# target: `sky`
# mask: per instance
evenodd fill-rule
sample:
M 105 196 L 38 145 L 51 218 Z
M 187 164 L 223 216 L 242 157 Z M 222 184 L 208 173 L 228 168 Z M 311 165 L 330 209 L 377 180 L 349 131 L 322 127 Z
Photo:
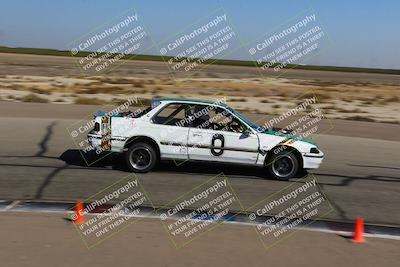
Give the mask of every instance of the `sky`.
M 292 25 L 304 14 L 316 14 L 317 24 L 323 29 L 324 39 L 317 51 L 305 60 L 305 64 L 358 67 L 400 69 L 400 1 L 342 0 L 329 1 L 317 0 L 282 0 L 278 1 L 262 0 L 245 1 L 233 0 L 203 0 L 199 1 L 181 0 L 158 1 L 154 0 L 139 1 L 127 0 L 18 0 L 2 0 L 2 7 L 0 11 L 0 45 L 14 47 L 50 48 L 68 50 L 72 42 L 115 19 L 134 7 L 154 45 L 142 53 L 159 55 L 163 44 L 181 32 L 189 32 L 204 22 L 216 11 L 226 13 L 229 21 L 235 31 L 236 42 L 233 49 L 228 53 L 219 55 L 221 58 L 249 60 L 254 59 L 248 52 L 248 48 L 258 43 L 275 30 L 280 31 Z

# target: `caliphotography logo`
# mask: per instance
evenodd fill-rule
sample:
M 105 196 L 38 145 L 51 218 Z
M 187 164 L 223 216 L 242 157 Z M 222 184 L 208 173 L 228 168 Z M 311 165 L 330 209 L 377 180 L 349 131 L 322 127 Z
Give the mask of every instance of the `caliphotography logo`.
M 239 42 L 237 34 L 234 30 L 229 20 L 229 15 L 221 8 L 218 9 L 203 17 L 187 27 L 180 32 L 175 34 L 158 44 L 160 53 L 164 59 L 173 77 L 177 76 L 182 77 L 191 77 L 197 74 L 203 68 L 230 53 L 239 46 Z
M 283 75 L 288 69 L 296 67 L 298 65 L 306 64 L 308 60 L 319 55 L 321 51 L 329 47 L 330 41 L 322 25 L 317 13 L 310 8 L 296 16 L 290 19 L 282 25 L 276 26 L 274 30 L 269 32 L 261 39 L 247 44 L 249 56 L 255 61 L 261 75 L 276 77 Z
M 85 35 L 69 44 L 71 57 L 73 56 L 77 65 L 83 74 L 96 75 L 109 72 L 120 64 L 125 60 L 133 58 L 138 54 L 144 54 L 147 50 L 151 48 L 152 44 L 149 33 L 146 30 L 140 17 L 134 8 L 131 8 L 122 15 L 113 19 L 109 22 L 98 26 L 93 30 Z
M 77 221 L 77 218 L 87 217 L 86 219 L 75 225 L 77 231 L 88 249 L 92 248 L 97 245 L 110 238 L 141 218 L 146 217 L 154 212 L 152 203 L 146 194 L 136 175 L 129 175 L 112 184 L 84 201 L 86 204 L 84 208 L 70 215 L 71 221 Z
M 229 183 L 228 177 L 221 173 L 209 179 L 205 182 L 197 186 L 190 191 L 161 208 L 156 211 L 160 218 L 169 237 L 177 249 L 182 248 L 196 239 L 210 231 L 216 227 L 225 220 L 228 220 L 234 216 L 233 211 L 242 210 L 243 208 L 235 192 Z
M 115 106 L 110 105 L 104 106 L 99 110 L 88 115 L 84 118 L 75 122 L 67 127 L 67 132 L 81 155 L 86 165 L 89 166 L 103 159 L 112 153 L 113 147 L 117 146 L 126 141 L 135 127 L 135 119 L 140 116 L 147 107 L 144 106 L 140 98 L 134 96 Z
M 264 247 L 268 249 L 274 246 L 278 243 L 292 236 L 295 232 L 294 230 L 302 226 L 306 226 L 314 222 L 315 220 L 322 219 L 330 213 L 334 211 L 334 209 L 318 185 L 317 178 L 313 175 L 309 175 L 293 183 L 256 204 L 248 210 L 252 211 L 249 215 L 249 220 L 256 223 L 254 227 Z

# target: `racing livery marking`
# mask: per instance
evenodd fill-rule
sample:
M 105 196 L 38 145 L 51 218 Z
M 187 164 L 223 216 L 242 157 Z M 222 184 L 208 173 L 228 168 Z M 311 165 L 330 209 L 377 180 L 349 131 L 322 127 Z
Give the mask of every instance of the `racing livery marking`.
M 224 150 L 223 147 L 224 149 L 225 140 L 223 135 L 221 134 L 214 134 L 212 138 L 212 144 L 211 153 L 215 156 L 221 156 L 223 154 Z M 221 145 L 220 147 L 216 147 L 215 144 L 215 142 L 220 139 Z

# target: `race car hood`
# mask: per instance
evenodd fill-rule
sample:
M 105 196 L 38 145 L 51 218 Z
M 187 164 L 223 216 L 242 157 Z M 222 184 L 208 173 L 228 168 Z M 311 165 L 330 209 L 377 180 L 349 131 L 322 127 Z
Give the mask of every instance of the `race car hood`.
M 293 147 L 302 153 L 308 153 L 311 148 L 316 148 L 318 147 L 314 142 L 309 139 L 304 138 L 298 135 L 287 133 L 283 133 L 273 129 L 269 128 L 264 131 L 258 134 L 260 143 L 260 149 L 264 151 L 268 151 L 277 146 L 278 145 L 283 145 Z

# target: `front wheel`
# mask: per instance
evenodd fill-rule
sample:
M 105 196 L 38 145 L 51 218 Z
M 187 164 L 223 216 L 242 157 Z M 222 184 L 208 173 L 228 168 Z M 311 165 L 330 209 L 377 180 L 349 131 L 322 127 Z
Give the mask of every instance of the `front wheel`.
M 289 151 L 281 151 L 281 152 L 272 156 L 271 157 L 268 161 L 266 166 L 270 175 L 279 180 L 287 180 L 295 176 L 299 170 L 299 163 L 297 158 L 294 154 Z
M 149 171 L 155 167 L 157 160 L 157 155 L 153 147 L 146 143 L 138 143 L 132 145 L 128 150 L 125 155 L 126 161 L 128 166 L 133 172 L 144 173 Z

